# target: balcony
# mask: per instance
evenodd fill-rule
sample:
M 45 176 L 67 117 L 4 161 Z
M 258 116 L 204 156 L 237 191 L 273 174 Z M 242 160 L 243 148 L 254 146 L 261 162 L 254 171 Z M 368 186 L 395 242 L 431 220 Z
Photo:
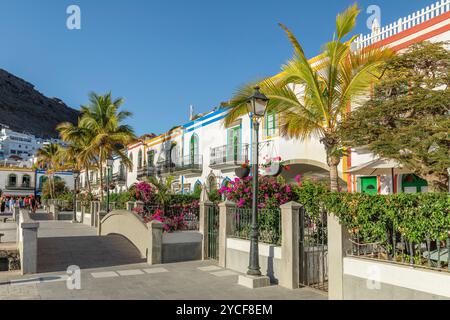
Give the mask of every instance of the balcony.
M 123 173 L 114 173 L 112 177 L 113 182 L 118 184 L 119 185 L 125 185 L 127 180 L 127 178 L 125 174 Z
M 137 173 L 137 179 L 140 180 L 147 178 L 154 177 L 155 177 L 157 172 L 157 168 L 153 166 L 151 167 L 146 167 L 138 168 Z
M 201 175 L 203 170 L 203 159 L 202 155 L 197 154 L 195 155 L 189 155 L 176 160 L 173 168 L 174 172 L 178 174 L 178 175 L 182 175 L 186 177 L 193 177 Z
M 246 162 L 249 158 L 249 144 L 240 144 L 235 146 L 227 145 L 211 149 L 210 158 L 210 163 L 209 165 L 211 169 L 224 170 L 232 170 L 239 167 Z
M 10 183 L 6 185 L 6 189 L 9 190 L 34 190 L 34 186 L 32 186 L 28 183 L 22 184 L 10 184 Z
M 159 176 L 164 177 L 168 176 L 174 173 L 175 164 L 170 162 L 171 161 L 165 161 L 157 164 L 156 171 L 156 172 Z

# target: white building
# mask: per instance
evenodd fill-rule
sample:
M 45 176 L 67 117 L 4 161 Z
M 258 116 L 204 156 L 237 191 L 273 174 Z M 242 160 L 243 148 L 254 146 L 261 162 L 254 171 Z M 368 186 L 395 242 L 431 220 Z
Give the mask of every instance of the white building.
M 11 130 L 7 127 L 3 126 L 0 131 L 0 150 L 2 151 L 0 155 L 0 160 L 7 159 L 11 157 L 21 158 L 23 160 L 27 160 L 33 156 L 39 148 L 38 142 L 34 136 L 23 133 L 19 133 Z
M 251 136 L 252 125 L 248 116 L 242 117 L 230 126 L 224 127 L 223 123 L 227 110 L 220 109 L 211 112 L 155 138 L 128 146 L 127 153 L 134 166 L 130 170 L 126 170 L 120 160 L 116 158 L 113 170 L 113 179 L 116 184 L 116 192 L 125 190 L 138 181 L 150 176 L 164 178 L 170 175 L 175 178 L 173 189 L 181 193 L 192 193 L 196 186 L 205 184 L 209 190 L 217 188 L 235 178 L 234 170 L 251 158 L 253 144 Z M 372 45 L 386 46 L 400 52 L 415 43 L 423 41 L 443 41 L 450 40 L 450 0 L 441 0 L 439 3 L 401 19 L 394 23 L 381 28 L 375 25 L 371 34 L 359 37 L 353 46 L 356 50 Z M 266 158 L 272 159 L 279 157 L 291 167 L 290 171 L 285 171 L 281 174 L 288 182 L 292 182 L 297 175 L 319 179 L 328 179 L 328 168 L 324 146 L 316 139 L 302 141 L 280 137 L 277 114 L 268 114 L 261 123 L 260 138 L 260 164 Z M 342 187 L 351 192 L 361 192 L 385 194 L 395 192 L 426 192 L 426 182 L 413 175 L 394 175 L 392 182 L 392 176 L 356 176 L 347 173 L 350 168 L 362 165 L 375 159 L 373 155 L 363 150 L 351 150 L 351 154 L 343 158 L 338 171 Z M 313 65 L 318 63 L 320 58 L 316 57 L 310 60 Z M 81 181 L 86 181 L 85 173 Z M 93 180 L 95 173 L 91 172 Z
M 23 168 L 0 168 L 0 192 L 2 196 L 29 196 L 35 194 L 35 171 L 31 169 Z

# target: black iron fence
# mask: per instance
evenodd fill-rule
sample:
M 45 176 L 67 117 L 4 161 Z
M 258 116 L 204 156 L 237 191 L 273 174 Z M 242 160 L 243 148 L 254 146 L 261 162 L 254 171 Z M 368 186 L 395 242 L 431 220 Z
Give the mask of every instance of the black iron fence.
M 281 213 L 280 209 L 259 209 L 258 212 L 259 237 L 259 241 L 263 243 L 277 245 L 281 245 L 281 238 L 282 234 L 281 229 Z M 237 208 L 233 208 L 231 211 L 231 232 L 230 236 L 234 238 L 249 240 L 251 233 L 252 211 L 251 209 Z
M 352 230 L 351 245 L 351 249 L 347 254 L 351 256 L 387 261 L 392 263 L 403 264 L 411 266 L 450 272 L 450 230 L 446 238 L 438 237 L 434 237 L 430 234 L 420 238 L 419 241 L 410 239 L 412 236 L 397 226 L 393 225 L 389 227 L 385 226 L 385 235 L 384 239 L 376 241 L 370 237 L 361 235 L 357 230 Z M 444 233 L 436 233 L 441 235 Z

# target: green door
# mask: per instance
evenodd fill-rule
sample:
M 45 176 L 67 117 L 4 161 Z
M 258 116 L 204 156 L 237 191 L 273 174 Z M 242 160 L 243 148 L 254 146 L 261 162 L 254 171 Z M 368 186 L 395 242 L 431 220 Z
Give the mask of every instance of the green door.
M 241 147 L 241 130 L 240 126 L 236 126 L 238 127 L 230 128 L 228 131 L 228 136 L 227 157 L 227 162 L 235 162 L 239 160 L 240 159 Z
M 367 194 L 374 195 L 378 194 L 378 188 L 377 181 L 377 177 L 363 177 L 365 178 L 361 178 L 361 192 Z

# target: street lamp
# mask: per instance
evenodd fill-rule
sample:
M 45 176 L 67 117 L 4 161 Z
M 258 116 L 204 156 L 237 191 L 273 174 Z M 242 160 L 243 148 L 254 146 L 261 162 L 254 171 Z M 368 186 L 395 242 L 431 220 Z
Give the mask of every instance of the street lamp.
M 77 200 L 77 183 L 80 176 L 80 172 L 76 170 L 73 171 L 74 182 L 74 186 L 73 203 L 73 218 L 72 223 L 77 223 L 77 216 L 76 218 L 77 210 L 76 206 Z
M 107 198 L 106 209 L 106 213 L 109 213 L 110 211 L 110 206 L 109 201 L 110 203 L 110 173 L 114 163 L 114 161 L 110 156 L 107 160 L 107 175 L 106 179 L 107 191 Z
M 258 186 L 258 180 L 259 176 L 258 172 L 259 164 L 259 133 L 260 119 L 265 116 L 266 111 L 269 100 L 265 95 L 260 92 L 260 87 L 257 86 L 252 96 L 248 98 L 247 107 L 249 115 L 253 124 L 253 138 L 255 142 L 253 146 L 252 154 L 253 164 L 252 168 L 253 182 L 253 188 L 252 219 L 250 239 L 251 240 L 250 249 L 250 261 L 247 274 L 251 276 L 261 276 L 259 261 L 259 247 L 258 240 L 259 236 L 258 217 L 258 201 L 257 196 L 259 187 Z

